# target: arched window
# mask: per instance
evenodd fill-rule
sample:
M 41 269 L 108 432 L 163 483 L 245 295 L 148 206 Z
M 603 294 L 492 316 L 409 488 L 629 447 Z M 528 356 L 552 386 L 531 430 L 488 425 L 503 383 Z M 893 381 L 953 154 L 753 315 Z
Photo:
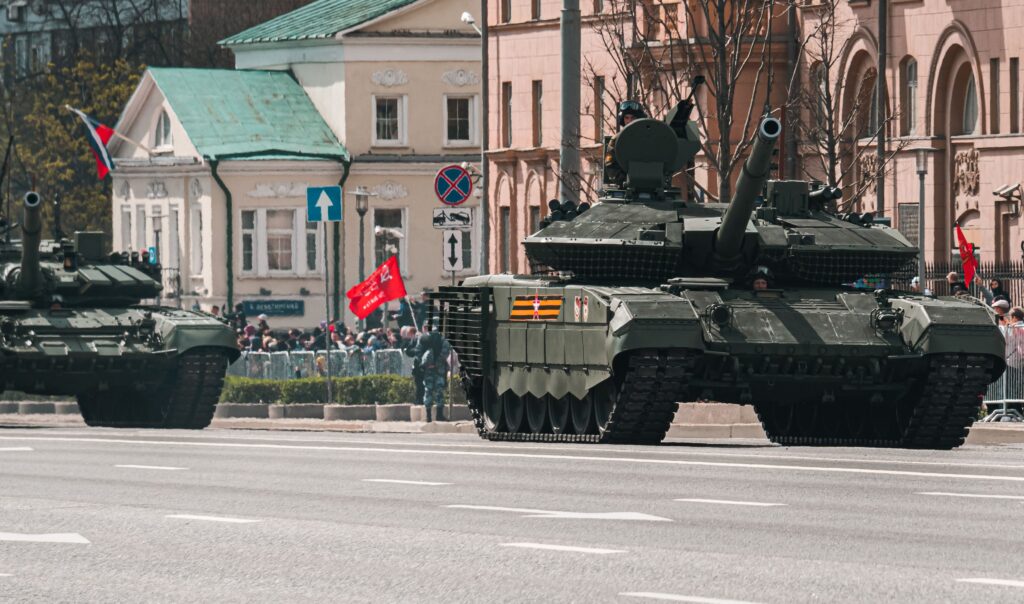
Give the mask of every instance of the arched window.
M 918 65 L 915 59 L 908 57 L 904 62 L 901 69 L 902 83 L 901 87 L 902 99 L 901 133 L 905 135 L 915 133 L 917 128 Z
M 968 75 L 964 90 L 963 111 L 961 129 L 961 134 L 973 134 L 976 128 L 978 117 L 978 103 L 976 86 L 973 72 Z
M 157 149 L 172 147 L 173 142 L 171 131 L 171 125 L 169 117 L 164 110 L 159 116 L 154 136 L 154 147 Z

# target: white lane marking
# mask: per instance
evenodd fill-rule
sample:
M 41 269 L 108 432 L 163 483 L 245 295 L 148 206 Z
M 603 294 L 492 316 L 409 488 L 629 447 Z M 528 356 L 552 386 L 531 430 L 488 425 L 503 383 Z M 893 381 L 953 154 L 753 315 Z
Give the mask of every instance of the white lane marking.
M 1024 500 L 1024 496 L 1000 495 L 978 494 L 943 492 L 919 492 L 918 495 L 955 497 L 964 498 L 977 498 L 994 499 L 1017 500 Z
M 0 573 L 0 577 L 11 577 L 14 575 L 12 574 L 4 573 Z
M 262 520 L 256 519 L 251 519 L 224 517 L 197 515 L 178 514 L 174 515 L 167 515 L 166 518 L 175 519 L 205 521 L 231 523 L 237 523 L 241 524 L 248 523 L 255 523 L 262 522 Z
M 653 521 L 671 522 L 671 519 L 635 512 L 602 512 L 594 513 L 542 510 L 536 509 L 470 505 L 448 505 L 443 507 L 449 508 L 509 512 L 522 514 L 527 518 L 583 519 L 604 520 L 620 520 Z
M 218 448 L 315 451 L 388 453 L 421 456 L 425 455 L 552 460 L 561 463 L 568 461 L 585 461 L 677 466 L 729 468 L 868 475 L 992 481 L 1024 483 L 1024 476 L 1013 476 L 986 474 L 971 474 L 822 466 L 723 462 L 627 457 L 514 453 L 479 451 L 457 451 L 383 447 L 362 447 L 315 445 L 293 445 L 258 443 L 230 443 L 192 442 L 165 440 L 141 440 L 94 438 L 72 438 L 25 436 L 0 436 L 0 440 L 63 442 L 82 442 L 152 446 L 157 445 Z
M 1013 587 L 1024 587 L 1024 581 L 1017 580 L 982 578 L 962 578 L 955 580 L 960 583 L 968 583 L 1000 586 Z
M 683 441 L 680 446 L 662 447 L 646 447 L 643 452 L 650 455 L 733 458 L 740 459 L 769 459 L 845 463 L 880 464 L 917 466 L 964 467 L 972 469 L 1024 469 L 1024 465 L 992 464 L 968 462 L 923 461 L 919 460 L 824 457 L 763 453 L 741 453 L 722 451 L 702 451 L 687 447 Z M 580 451 L 580 446 L 530 445 L 526 443 L 504 444 L 497 442 L 485 444 L 424 442 L 420 439 L 427 435 L 411 435 L 417 437 L 417 442 L 401 442 L 366 439 L 344 438 L 345 443 L 391 446 L 402 445 L 450 448 L 484 449 L 492 451 L 505 449 L 519 451 L 529 450 L 552 451 Z M 288 442 L 337 442 L 336 433 L 324 433 L 330 436 L 319 437 L 287 435 L 279 434 L 274 437 L 255 435 L 228 434 L 239 430 L 208 428 L 201 434 L 175 434 L 176 439 L 208 439 L 213 438 L 236 441 L 249 441 L 284 440 Z M 622 453 L 636 451 L 633 445 L 618 446 L 586 446 L 587 451 L 595 452 Z M 69 436 L 96 436 L 96 431 L 63 431 L 59 434 Z M 120 434 L 136 436 L 149 436 L 144 432 L 125 432 Z M 766 451 L 777 448 L 765 443 L 761 449 Z
M 557 551 L 605 555 L 607 554 L 626 553 L 628 550 L 621 550 L 601 548 L 594 548 L 571 546 L 567 546 L 535 543 L 524 542 L 520 543 L 502 543 L 501 546 L 506 547 L 511 547 Z
M 6 452 L 33 451 L 34 449 L 30 447 L 3 447 L 5 448 L 0 448 L 0 452 Z
M 116 468 L 133 469 L 168 470 L 166 471 L 188 470 L 188 468 L 184 467 L 160 466 L 143 465 L 121 464 L 119 465 L 115 465 Z
M 741 506 L 766 507 L 773 507 L 788 506 L 784 503 L 754 502 L 748 501 L 719 500 L 715 499 L 684 498 L 673 499 L 678 502 L 702 503 Z
M 9 533 L 4 533 L 0 532 L 0 541 L 23 542 L 52 543 L 88 544 L 91 542 L 78 533 L 31 534 Z
M 428 486 L 443 486 L 450 485 L 453 483 L 443 482 L 438 482 L 416 481 L 408 480 L 386 479 L 363 479 L 364 482 L 386 483 Z
M 687 602 L 697 604 L 755 604 L 750 602 L 727 599 L 722 599 L 682 595 L 654 592 L 626 592 L 618 594 L 621 596 L 641 598 L 665 601 Z

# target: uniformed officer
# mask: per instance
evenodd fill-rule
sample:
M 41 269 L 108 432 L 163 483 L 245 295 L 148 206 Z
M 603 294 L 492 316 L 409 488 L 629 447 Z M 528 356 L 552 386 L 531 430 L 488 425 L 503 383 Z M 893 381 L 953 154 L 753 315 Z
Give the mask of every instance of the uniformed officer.
M 438 421 L 445 421 L 444 412 L 444 397 L 448 368 L 448 360 L 451 353 L 451 345 L 438 330 L 436 324 L 428 334 L 422 335 L 419 339 L 415 352 L 415 356 L 420 359 L 420 367 L 423 385 L 423 402 L 426 412 L 426 418 L 428 422 L 432 421 L 431 406 L 436 411 L 434 415 Z

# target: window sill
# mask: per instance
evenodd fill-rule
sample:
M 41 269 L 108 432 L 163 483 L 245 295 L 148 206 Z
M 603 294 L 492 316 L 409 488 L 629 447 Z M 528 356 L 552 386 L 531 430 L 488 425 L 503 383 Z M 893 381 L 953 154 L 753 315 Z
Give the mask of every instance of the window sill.
M 458 149 L 467 148 L 477 147 L 480 145 L 478 143 L 471 141 L 449 141 L 445 140 L 443 147 L 446 148 L 460 148 Z
M 174 150 L 172 146 L 164 145 L 159 147 L 155 147 L 152 151 L 153 151 L 153 155 L 172 155 Z
M 371 145 L 371 148 L 386 148 L 390 149 L 403 148 L 408 148 L 409 146 L 406 142 L 400 141 L 391 142 L 387 141 L 378 141 L 374 140 Z
M 283 272 L 272 272 L 264 274 L 260 274 L 252 272 L 237 272 L 235 278 L 239 280 L 255 280 L 276 279 L 323 280 L 323 273 L 307 273 L 303 274 Z

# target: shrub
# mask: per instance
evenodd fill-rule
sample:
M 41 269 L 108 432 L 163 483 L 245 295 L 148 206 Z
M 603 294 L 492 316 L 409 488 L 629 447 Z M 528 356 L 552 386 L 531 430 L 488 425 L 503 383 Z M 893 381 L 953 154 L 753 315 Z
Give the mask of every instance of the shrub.
M 325 378 L 305 378 L 286 380 L 274 380 L 228 377 L 220 401 L 240 403 L 279 403 L 283 404 L 322 403 L 326 402 L 326 389 Z M 415 390 L 411 378 L 394 375 L 374 375 L 354 377 L 337 378 L 332 381 L 334 402 L 340 404 L 387 404 L 412 402 Z

